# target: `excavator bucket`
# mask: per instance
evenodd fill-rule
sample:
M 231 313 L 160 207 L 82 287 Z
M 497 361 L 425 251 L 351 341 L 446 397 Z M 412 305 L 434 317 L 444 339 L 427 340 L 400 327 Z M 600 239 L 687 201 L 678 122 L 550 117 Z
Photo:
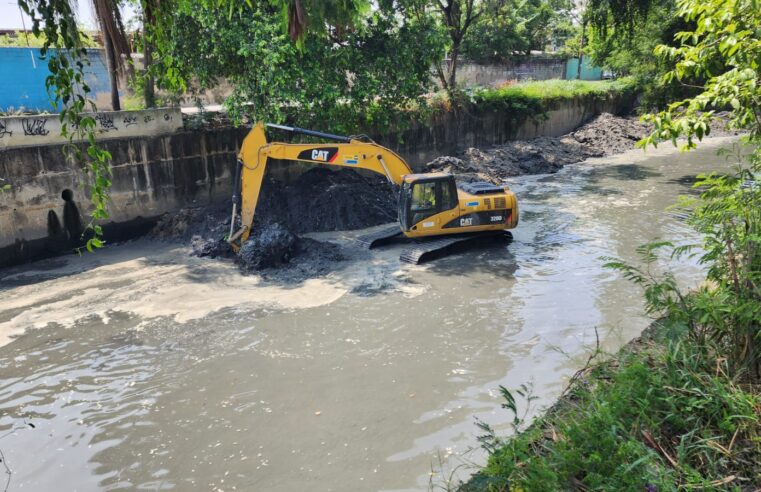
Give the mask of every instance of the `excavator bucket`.
M 261 188 L 266 167 L 266 158 L 260 156 L 261 149 L 267 145 L 264 123 L 257 123 L 247 135 L 242 145 L 239 160 L 239 175 L 240 183 L 236 178 L 233 193 L 233 212 L 231 225 L 235 224 L 238 186 L 240 190 L 241 208 L 241 228 L 236 232 L 232 232 L 232 225 L 230 237 L 228 241 L 236 252 L 248 238 L 253 223 L 253 219 Z

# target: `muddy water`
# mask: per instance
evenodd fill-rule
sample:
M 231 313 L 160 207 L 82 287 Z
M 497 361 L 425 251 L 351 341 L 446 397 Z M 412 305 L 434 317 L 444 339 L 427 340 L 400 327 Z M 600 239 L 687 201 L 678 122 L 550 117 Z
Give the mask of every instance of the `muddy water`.
M 497 387 L 533 383 L 535 409 L 551 402 L 594 345 L 596 327 L 604 346 L 612 351 L 646 327 L 639 291 L 601 267 L 601 255 L 634 259 L 636 245 L 654 238 L 685 239 L 692 235 L 679 219 L 662 211 L 688 188 L 692 175 L 725 165 L 714 153 L 718 140 L 699 152 L 683 155 L 671 151 L 635 152 L 569 167 L 556 175 L 524 177 L 511 182 L 521 198 L 523 219 L 512 244 L 465 252 L 425 266 L 399 265 L 399 245 L 342 264 L 336 272 L 324 278 L 288 284 L 241 276 L 228 263 L 187 257 L 186 250 L 165 244 L 140 241 L 107 249 L 92 255 L 47 261 L 0 273 L 0 449 L 10 470 L 11 490 L 50 491 L 64 490 L 417 490 L 445 481 L 452 471 L 466 477 L 469 463 L 483 461 L 476 447 L 475 416 L 506 430 L 510 414 L 499 408 Z M 687 285 L 701 276 L 697 265 L 684 261 L 675 268 Z M 351 232 L 320 235 L 338 242 L 350 242 Z

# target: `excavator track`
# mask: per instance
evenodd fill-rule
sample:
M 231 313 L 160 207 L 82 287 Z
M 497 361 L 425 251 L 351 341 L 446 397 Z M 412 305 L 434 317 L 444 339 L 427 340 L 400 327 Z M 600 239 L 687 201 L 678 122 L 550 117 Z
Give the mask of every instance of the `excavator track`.
M 391 241 L 393 239 L 402 235 L 399 225 L 395 225 L 370 234 L 359 236 L 356 241 L 368 249 L 372 249 L 373 247 L 381 245 Z
M 495 231 L 493 232 L 486 232 L 463 235 L 459 235 L 427 240 L 421 240 L 413 247 L 403 251 L 400 257 L 401 261 L 413 264 L 418 264 L 434 258 L 445 252 L 453 247 L 479 241 L 488 238 L 494 238 L 503 237 L 509 240 L 513 237 L 508 231 Z

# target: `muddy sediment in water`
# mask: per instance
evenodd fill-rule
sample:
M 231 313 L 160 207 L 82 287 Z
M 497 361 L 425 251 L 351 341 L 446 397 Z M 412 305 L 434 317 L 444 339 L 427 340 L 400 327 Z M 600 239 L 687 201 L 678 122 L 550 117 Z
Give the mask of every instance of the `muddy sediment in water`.
M 350 170 L 338 171 L 322 168 L 314 168 L 302 174 L 293 183 L 283 184 L 266 176 L 257 207 L 251 235 L 238 256 L 234 255 L 226 240 L 230 230 L 230 205 L 226 203 L 206 207 L 188 208 L 164 216 L 151 233 L 152 237 L 164 240 L 176 240 L 189 243 L 195 256 L 217 258 L 234 258 L 243 272 L 264 272 L 267 276 L 296 281 L 327 273 L 333 263 L 342 261 L 349 256 L 336 244 L 299 237 L 300 233 L 358 229 L 394 221 L 396 212 L 396 190 L 381 176 L 364 176 Z

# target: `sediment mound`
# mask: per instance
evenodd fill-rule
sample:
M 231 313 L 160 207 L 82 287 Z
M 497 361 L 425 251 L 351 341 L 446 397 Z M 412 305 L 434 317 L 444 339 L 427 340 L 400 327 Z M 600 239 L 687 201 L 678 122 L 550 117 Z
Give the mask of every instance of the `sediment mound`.
M 449 156 L 435 159 L 426 165 L 425 171 L 441 171 L 455 174 L 462 181 L 486 181 L 499 184 L 504 178 L 526 174 L 552 173 L 557 171 L 567 164 L 581 161 L 589 157 L 602 155 L 596 152 L 588 150 L 583 144 L 567 138 L 561 139 L 546 137 L 541 137 L 527 141 L 516 141 L 486 149 L 470 148 L 457 157 Z
M 350 170 L 334 171 L 323 168 L 313 168 L 302 174 L 293 182 L 285 186 L 270 179 L 266 180 L 257 210 L 257 219 L 265 223 L 277 222 L 285 225 L 291 230 L 298 233 L 357 229 L 382 224 L 396 219 L 396 192 L 383 176 L 377 175 L 364 176 Z
M 635 147 L 636 143 L 650 132 L 650 127 L 641 123 L 636 117 L 618 117 L 608 113 L 603 113 L 593 120 L 568 135 L 569 137 L 588 148 L 590 152 L 600 156 L 607 156 L 626 151 Z
M 582 161 L 588 158 L 606 156 L 633 148 L 636 142 L 646 134 L 647 128 L 634 118 L 618 117 L 604 113 L 572 133 L 559 137 L 539 137 L 531 140 L 515 141 L 485 149 L 469 148 L 460 155 L 439 157 L 426 165 L 426 171 L 442 171 L 456 174 L 459 179 L 465 181 L 486 181 L 500 183 L 504 178 L 526 174 L 555 173 L 565 165 Z
M 236 258 L 225 239 L 230 229 L 230 204 L 222 203 L 207 207 L 187 208 L 161 218 L 151 233 L 154 238 L 190 243 L 193 255 L 203 257 L 234 257 L 242 270 L 246 272 L 280 269 L 285 272 L 276 276 L 279 280 L 296 281 L 330 271 L 330 263 L 345 259 L 341 248 L 335 244 L 299 237 L 297 233 L 357 229 L 377 225 L 395 220 L 396 192 L 381 176 L 363 176 L 351 170 L 337 171 L 321 168 L 314 168 L 302 174 L 292 183 L 284 185 L 266 176 L 257 207 L 254 224 L 250 237 Z
M 275 267 L 288 263 L 295 254 L 298 241 L 298 237 L 278 223 L 263 226 L 250 238 L 243 244 L 236 260 L 243 270 L 252 271 Z

